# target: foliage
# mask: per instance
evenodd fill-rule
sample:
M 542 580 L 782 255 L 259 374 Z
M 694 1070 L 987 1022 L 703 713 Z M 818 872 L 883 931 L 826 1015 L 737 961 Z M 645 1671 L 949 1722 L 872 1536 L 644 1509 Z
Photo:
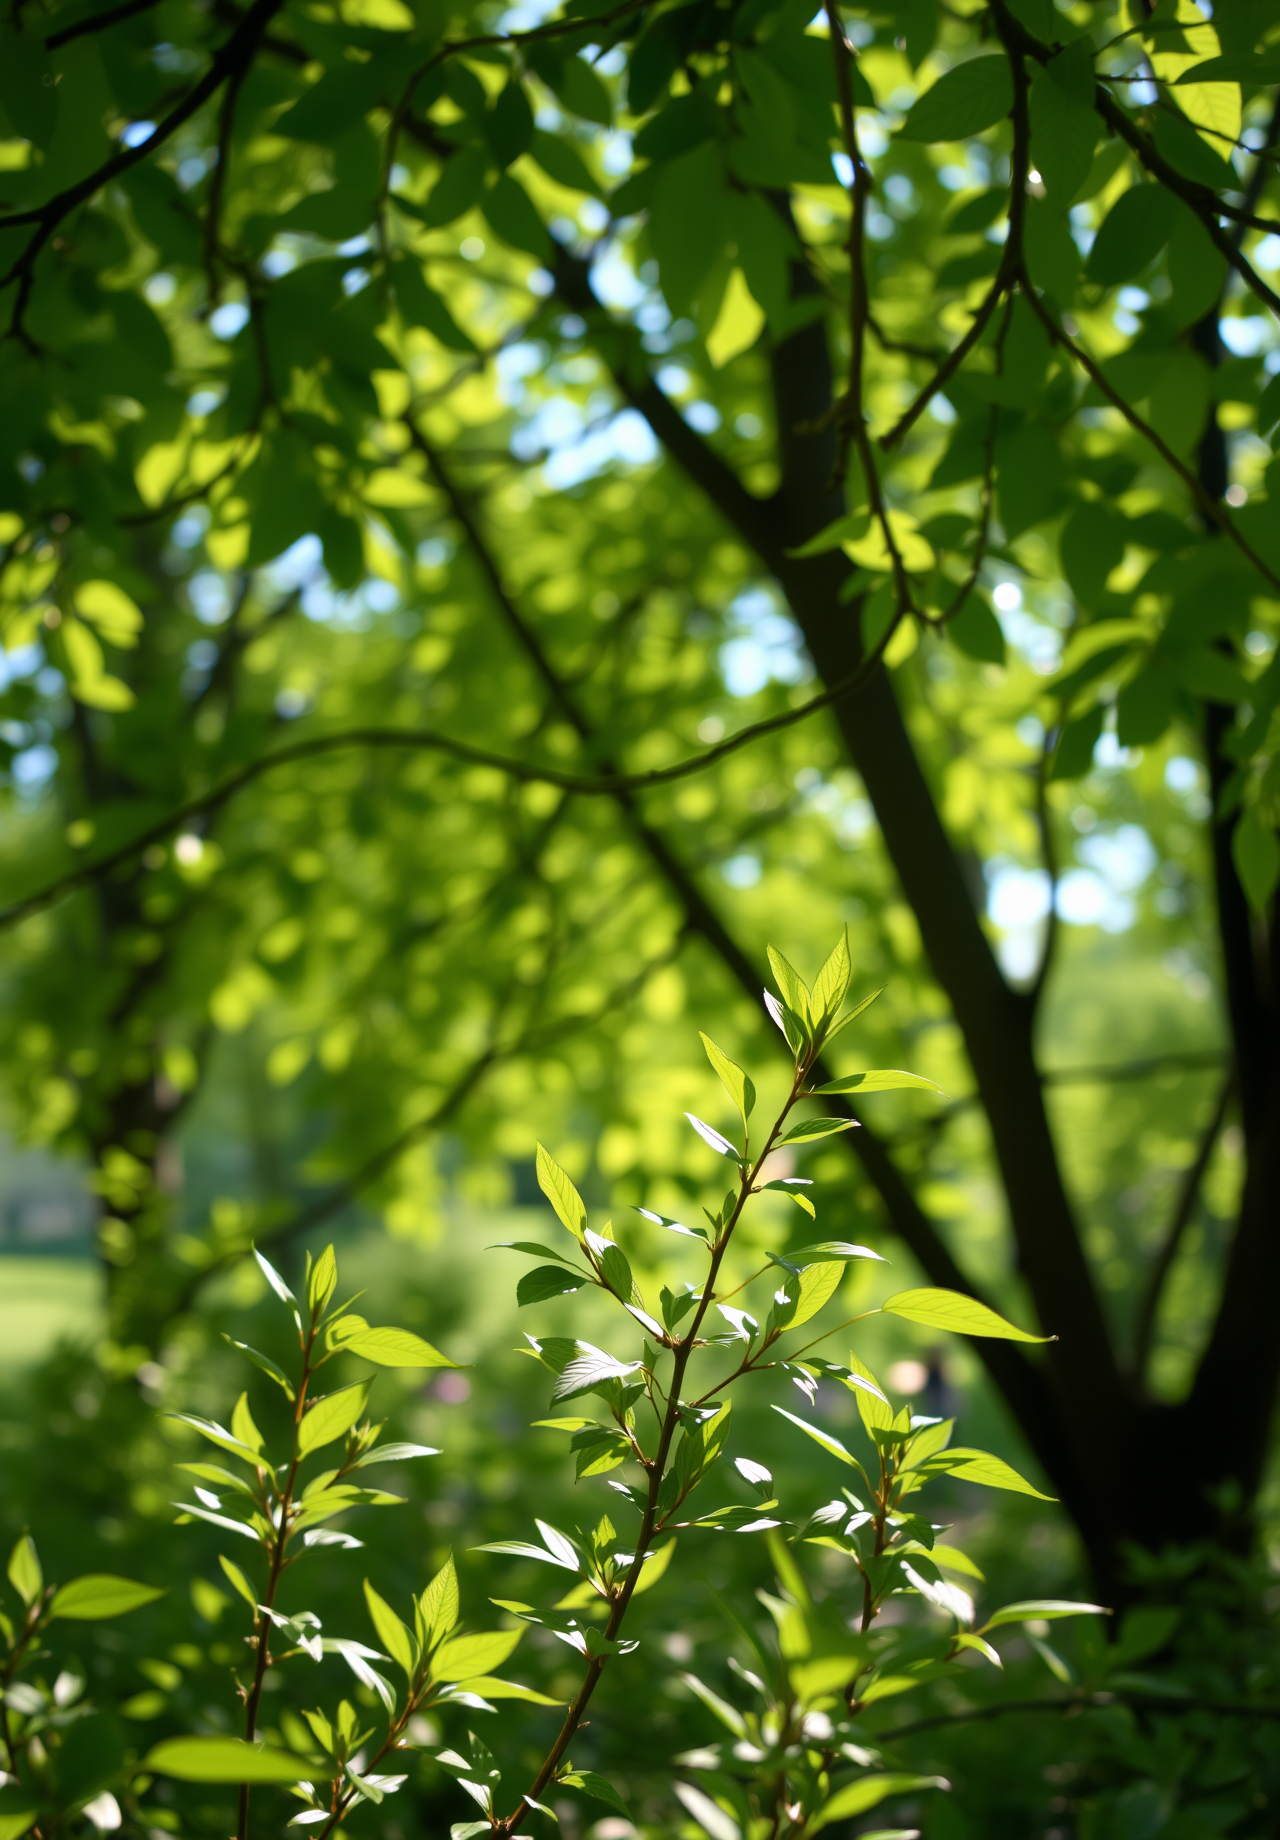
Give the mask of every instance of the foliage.
M 776 1258 L 726 1292 L 727 1267 L 747 1204 L 773 1185 L 768 1166 L 782 1144 L 850 1121 L 797 1114 L 824 1044 L 838 1029 L 852 970 L 843 938 L 810 991 L 780 955 L 772 954 L 782 998 L 771 1002 L 795 1056 L 792 1085 L 772 1125 L 751 1145 L 754 1083 L 708 1039 L 707 1053 L 740 1114 L 743 1148 L 691 1114 L 698 1135 L 738 1168 L 737 1180 L 705 1230 L 659 1223 L 701 1244 L 706 1266 L 697 1282 L 661 1291 L 662 1322 L 649 1315 L 625 1254 L 610 1232 L 596 1233 L 574 1184 L 544 1151 L 538 1165 L 546 1196 L 584 1261 L 579 1283 L 598 1289 L 645 1331 L 640 1359 L 627 1361 L 578 1338 L 528 1337 L 534 1357 L 555 1376 L 552 1401 L 599 1399 L 609 1418 L 544 1420 L 573 1434 L 579 1481 L 631 1466 L 636 1482 L 607 1482 L 639 1519 L 622 1552 L 609 1514 L 576 1538 L 539 1519 L 540 1544 L 491 1542 L 478 1550 L 549 1566 L 579 1580 L 553 1607 L 495 1597 L 515 1627 L 468 1633 L 451 1556 L 417 1597 L 407 1623 L 366 1576 L 364 1602 L 381 1648 L 326 1634 L 314 1609 L 282 1607 L 281 1586 L 301 1558 L 362 1543 L 330 1522 L 365 1507 L 404 1506 L 403 1498 L 352 1481 L 356 1470 L 440 1453 L 415 1443 L 379 1443 L 381 1428 L 366 1417 L 371 1378 L 317 1391 L 319 1371 L 334 1361 L 420 1369 L 455 1365 L 407 1330 L 375 1329 L 336 1297 L 339 1271 L 332 1246 L 308 1265 L 301 1301 L 260 1253 L 256 1265 L 293 1321 L 297 1347 L 290 1371 L 247 1343 L 231 1342 L 287 1400 L 288 1431 L 276 1462 L 243 1393 L 226 1425 L 186 1412 L 175 1416 L 225 1459 L 182 1463 L 199 1501 L 179 1503 L 180 1519 L 240 1535 L 257 1549 L 258 1580 L 220 1553 L 221 1573 L 251 1612 L 247 1673 L 232 1675 L 243 1708 L 244 1738 L 217 1731 L 164 1736 L 143 1755 L 125 1750 L 116 1723 L 78 1702 L 85 1682 L 64 1670 L 52 1686 L 14 1684 L 50 1620 L 114 1617 L 162 1595 L 126 1579 L 94 1576 L 47 1588 L 29 1535 L 15 1546 L 8 1575 L 26 1610 L 20 1630 L 6 1626 L 5 1739 L 14 1807 L 4 1831 L 54 1833 L 80 1815 L 101 1831 L 129 1824 L 151 1818 L 142 1800 L 155 1777 L 196 1785 L 238 1785 L 238 1836 L 248 1840 L 254 1788 L 287 1785 L 304 1805 L 289 1824 L 334 1833 L 363 1802 L 379 1806 L 409 1779 L 384 1768 L 424 1742 L 426 1713 L 494 1712 L 493 1700 L 557 1706 L 555 1699 L 495 1675 L 529 1625 L 551 1631 L 582 1658 L 581 1677 L 554 1742 L 510 1815 L 497 1804 L 503 1769 L 479 1736 L 433 1746 L 435 1758 L 480 1808 L 482 1820 L 453 1824 L 454 1839 L 511 1834 L 535 1815 L 555 1815 L 542 1798 L 567 1787 L 626 1812 L 627 1803 L 606 1775 L 575 1767 L 568 1754 L 609 1662 L 624 1670 L 638 1643 L 621 1633 L 632 1601 L 665 1576 L 681 1530 L 767 1534 L 783 1596 L 761 1595 L 777 1626 L 779 1666 L 755 1643 L 778 1685 L 764 1718 L 747 1720 L 693 1675 L 687 1683 L 740 1740 L 733 1757 L 752 1766 L 748 1801 L 707 1750 L 680 1759 L 707 1787 L 681 1782 L 677 1797 L 706 1832 L 813 1834 L 889 1799 L 949 1785 L 940 1776 L 872 1772 L 851 1735 L 863 1710 L 938 1677 L 968 1651 L 1002 1665 L 990 1636 L 1007 1625 L 1093 1613 L 1099 1607 L 1054 1599 L 1008 1603 L 975 1629 L 973 1600 L 943 1573 L 980 1576 L 974 1562 L 905 1502 L 939 1475 L 1036 1493 L 995 1456 L 949 1448 L 951 1423 L 897 1411 L 856 1355 L 843 1368 L 810 1352 L 847 1323 L 782 1355 L 778 1344 L 821 1312 L 849 1260 L 876 1255 L 837 1241 Z M 871 1471 L 817 1425 L 782 1414 L 856 1472 L 867 1501 L 846 1491 L 793 1535 L 851 1558 L 860 1584 L 852 1610 L 819 1613 L 775 1518 L 769 1469 L 741 1456 L 734 1467 L 763 1502 L 691 1512 L 686 1504 L 727 1452 L 731 1386 L 767 1368 L 794 1374 L 812 1395 L 820 1378 L 839 1378 L 853 1394 L 876 1457 Z M 334 1709 L 275 1712 L 285 1743 L 261 1735 L 264 1686 L 286 1663 L 319 1664 L 340 1656 L 375 1710 L 373 1725 L 346 1697 Z M 874 1626 L 891 1595 L 919 1596 L 952 1627 L 943 1634 Z M 774 1290 L 766 1325 L 724 1301 L 763 1277 Z M 695 1397 L 694 1360 L 721 1375 Z M 740 1828 L 707 1792 L 727 1789 Z M 707 1333 L 713 1302 L 731 1333 Z M 947 1301 L 938 1292 L 913 1294 L 936 1313 Z M 392 1664 L 405 1676 L 403 1696 L 382 1669 Z M 309 1458 L 335 1465 L 303 1477 Z
M 1271 342 L 1274 44 L 1273 0 L 1218 11 L 996 0 L 960 15 L 919 1 L 812 21 L 788 4 L 570 6 L 548 19 L 380 0 L 88 10 L 75 1 L 6 23 L 3 76 L 3 609 L 9 655 L 11 1100 L 31 1135 L 89 1152 L 111 1270 L 117 1371 L 144 1363 L 207 1277 L 380 1183 L 396 1220 L 420 1218 L 447 1126 L 501 1165 L 554 1132 L 625 1199 L 669 1210 L 655 1167 L 696 1185 L 698 1147 L 667 1157 L 662 1118 L 694 1072 L 653 1073 L 686 979 L 710 990 L 736 1032 L 768 929 L 808 949 L 849 918 L 858 965 L 887 985 L 884 1060 L 928 1030 L 928 1069 L 953 1096 L 924 1129 L 889 1109 L 861 1121 L 849 1222 L 882 1209 L 935 1290 L 982 1293 L 1059 1338 L 1041 1355 L 985 1339 L 982 1358 L 1088 1546 L 1100 1593 L 1120 1593 L 1124 1543 L 1207 1537 L 1258 1491 L 1280 1356 L 1266 1313 L 1275 1278 L 1275 571 Z M 1105 863 L 1151 851 L 1139 937 L 1109 968 L 1125 1008 L 1102 1029 L 1102 1089 L 1058 1103 L 1045 1041 L 1069 1042 L 1082 985 L 1100 989 L 1107 941 L 1075 949 L 1058 920 Z M 1141 1030 L 1144 973 L 1163 955 L 1221 988 L 1227 1044 L 1180 987 L 1148 1057 L 1189 1072 L 1168 1126 L 1156 1095 L 1133 1130 L 1106 1086 Z M 178 1219 L 172 1153 L 183 1115 L 246 1085 L 257 1172 Z M 1030 890 L 1044 921 L 995 952 L 981 872 Z M 984 1206 L 987 1245 L 952 1248 L 946 1194 Z M 814 1139 L 811 1168 L 847 1188 L 845 1168 Z M 309 1178 L 281 1169 L 282 1135 Z

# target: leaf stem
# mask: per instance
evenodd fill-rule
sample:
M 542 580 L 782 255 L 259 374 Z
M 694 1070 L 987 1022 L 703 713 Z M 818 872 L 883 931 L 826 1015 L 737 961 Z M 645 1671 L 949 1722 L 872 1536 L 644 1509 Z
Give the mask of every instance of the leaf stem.
M 317 1314 L 313 1310 L 308 1331 L 299 1335 L 303 1358 L 301 1376 L 295 1400 L 291 1457 L 285 1480 L 277 1495 L 276 1516 L 268 1515 L 269 1522 L 274 1521 L 274 1536 L 270 1544 L 269 1576 L 261 1608 L 256 1611 L 257 1647 L 254 1676 L 245 1700 L 245 1739 L 249 1744 L 256 1740 L 257 1718 L 266 1672 L 270 1661 L 271 1619 L 264 1613 L 273 1609 L 286 1559 L 292 1499 L 301 1460 L 300 1433 L 309 1382 L 313 1374 L 312 1354 L 319 1326 Z M 236 1840 L 248 1840 L 250 1785 L 246 1782 L 239 1786 L 237 1831 Z
M 648 1468 L 647 1499 L 631 1565 L 612 1603 L 603 1638 L 610 1643 L 616 1639 L 642 1572 L 645 1557 L 659 1527 L 659 1497 L 679 1419 L 681 1386 L 704 1319 L 713 1301 L 716 1277 L 756 1180 L 792 1108 L 801 1096 L 806 1076 L 818 1050 L 811 1046 L 796 1063 L 791 1089 L 752 1166 L 741 1170 L 737 1197 L 732 1210 L 712 1248 L 701 1297 L 686 1335 L 672 1346 L 673 1366 L 666 1410 L 663 1414 L 658 1446 Z M 603 1671 L 607 1655 L 591 1656 L 578 1690 L 567 1711 L 562 1728 L 526 1793 L 535 1802 L 553 1779 L 587 1709 Z M 524 1800 L 509 1816 L 490 1822 L 493 1840 L 508 1840 L 525 1812 Z

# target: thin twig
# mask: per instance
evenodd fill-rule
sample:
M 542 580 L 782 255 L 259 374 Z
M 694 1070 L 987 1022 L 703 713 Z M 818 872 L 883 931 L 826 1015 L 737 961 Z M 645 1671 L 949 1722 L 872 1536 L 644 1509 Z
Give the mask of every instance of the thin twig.
M 1022 246 L 1029 164 L 1028 82 L 1022 60 L 1011 52 L 1009 61 L 1013 75 L 1014 97 L 1012 114 L 1014 131 L 1010 178 L 1009 229 L 997 271 L 988 291 L 975 312 L 969 330 L 939 366 L 892 428 L 880 438 L 880 446 L 886 452 L 898 445 L 933 398 L 942 389 L 977 344 L 1001 298 L 1017 278 L 1022 260 Z
M 46 51 L 52 51 L 81 36 L 106 30 L 111 26 L 157 5 L 160 0 L 124 0 L 123 4 L 89 16 L 46 37 L 44 43 Z
M 236 101 L 249 67 L 243 63 L 233 74 L 227 86 L 220 113 L 217 156 L 205 209 L 203 245 L 208 284 L 208 310 L 216 308 L 220 297 L 219 256 L 219 224 L 230 156 Z
M 91 173 L 37 207 L 0 218 L 0 231 L 32 224 L 34 231 L 26 246 L 0 280 L 0 291 L 18 281 L 19 289 L 9 335 L 27 337 L 21 328 L 32 285 L 36 258 L 64 216 L 114 178 L 145 160 L 202 107 L 238 67 L 251 63 L 258 41 L 285 0 L 257 0 L 216 56 L 206 74 L 144 140 L 113 155 Z
M 1059 930 L 1059 919 L 1057 907 L 1058 859 L 1047 792 L 1047 775 L 1050 758 L 1050 735 L 1046 730 L 1042 743 L 1035 779 L 1035 797 L 1037 824 L 1040 833 L 1042 858 L 1049 883 L 1049 903 L 1038 965 L 1024 996 L 1031 1013 L 1037 1009 L 1052 966 Z
M 915 606 L 912 589 L 881 486 L 875 455 L 868 435 L 864 403 L 865 348 L 869 309 L 865 256 L 865 207 L 874 182 L 858 142 L 852 76 L 857 54 L 844 33 L 835 0 L 825 0 L 845 149 L 852 170 L 849 183 L 850 221 L 847 247 L 849 264 L 849 374 L 845 394 L 839 406 L 840 424 L 836 471 L 842 481 L 850 443 L 858 455 L 871 514 L 879 526 L 889 558 L 896 599 L 894 629 Z
M 883 642 L 851 674 L 800 707 L 761 720 L 682 762 L 636 774 L 614 773 L 584 775 L 503 755 L 436 731 L 369 727 L 313 736 L 284 746 L 237 769 L 217 786 L 176 806 L 168 814 L 104 855 L 73 868 L 49 884 L 0 911 L 0 930 L 23 920 L 65 894 L 107 874 L 153 844 L 162 841 L 192 819 L 215 810 L 266 773 L 300 760 L 352 749 L 400 750 L 441 753 L 466 763 L 494 769 L 524 783 L 548 783 L 574 795 L 620 797 L 671 783 L 702 771 L 755 740 L 790 727 L 851 694 L 881 661 Z
M 1226 1114 L 1235 1085 L 1235 1076 L 1233 1067 L 1223 1080 L 1214 1108 L 1202 1134 L 1194 1159 L 1183 1174 L 1171 1219 L 1162 1244 L 1151 1266 L 1146 1287 L 1140 1301 L 1135 1321 L 1131 1361 L 1133 1374 L 1139 1383 L 1143 1381 L 1149 1361 L 1161 1299 L 1182 1240 L 1193 1217 L 1196 1205 Z
M 1028 299 L 1052 340 L 1069 354 L 1136 432 L 1143 436 L 1190 490 L 1198 507 L 1222 532 L 1276 592 L 1280 594 L 1280 575 L 1266 563 L 1240 531 L 1226 510 L 1201 482 L 1194 471 L 1176 455 L 1154 428 L 1140 416 L 1110 382 L 1100 367 L 1079 341 L 1068 335 L 1023 274 L 1023 279 Z

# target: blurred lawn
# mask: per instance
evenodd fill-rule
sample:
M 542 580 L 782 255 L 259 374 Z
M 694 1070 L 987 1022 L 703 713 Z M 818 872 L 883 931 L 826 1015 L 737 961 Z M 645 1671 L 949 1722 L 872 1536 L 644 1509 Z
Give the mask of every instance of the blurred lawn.
M 93 1260 L 42 1257 L 0 1256 L 0 1369 L 9 1370 L 30 1367 L 63 1340 L 85 1341 L 95 1337 L 101 1321 L 101 1274 Z

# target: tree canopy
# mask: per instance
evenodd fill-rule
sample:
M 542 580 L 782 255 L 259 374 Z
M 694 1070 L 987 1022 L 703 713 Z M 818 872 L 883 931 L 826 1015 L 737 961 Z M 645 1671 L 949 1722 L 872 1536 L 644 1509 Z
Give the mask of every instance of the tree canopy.
M 708 1080 L 672 1027 L 692 986 L 735 1042 L 773 1031 L 758 1004 L 766 935 L 811 971 L 842 921 L 865 993 L 883 984 L 866 1051 L 946 1088 L 924 1125 L 913 1102 L 845 1094 L 862 1127 L 806 1165 L 850 1219 L 879 1212 L 935 1285 L 1025 1303 L 1054 1344 L 982 1343 L 989 1372 L 1082 1533 L 1102 1585 L 1118 1588 L 1120 1548 L 1230 1527 L 1262 1476 L 1280 1355 L 1268 1318 L 1278 1273 L 1276 626 L 1280 544 L 1268 435 L 1280 421 L 1274 187 L 1280 5 L 1024 0 L 813 10 L 784 0 L 578 0 L 550 13 L 384 0 L 166 0 L 99 7 L 15 8 L 0 51 L 0 394 L 7 1001 L 16 1023 L 4 1078 L 27 1133 L 90 1154 L 121 1349 L 144 1349 L 210 1270 L 372 1192 L 412 1232 L 464 1142 L 467 1182 L 503 1182 L 542 1131 L 578 1173 L 636 1203 L 709 1180 L 702 1148 L 671 1137 L 669 1103 Z M 178 1202 L 173 1144 L 186 1118 L 238 1094 L 254 1165 Z

